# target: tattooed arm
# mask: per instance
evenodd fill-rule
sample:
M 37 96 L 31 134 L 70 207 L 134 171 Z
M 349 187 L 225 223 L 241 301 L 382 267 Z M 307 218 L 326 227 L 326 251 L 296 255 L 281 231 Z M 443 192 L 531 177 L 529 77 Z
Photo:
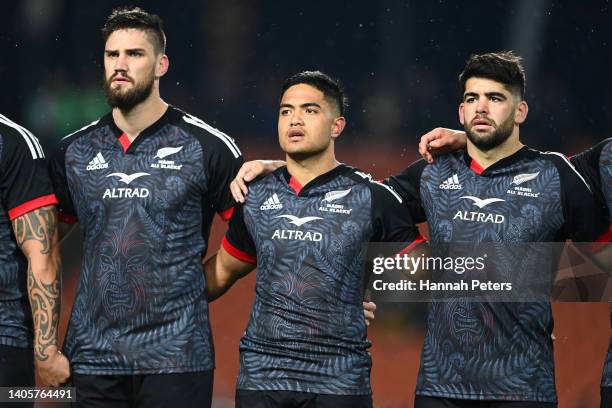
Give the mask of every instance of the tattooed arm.
M 34 354 L 37 372 L 44 386 L 57 386 L 67 381 L 70 375 L 69 364 L 66 358 L 58 349 L 58 330 L 60 310 L 61 290 L 61 265 L 59 253 L 57 212 L 55 206 L 45 206 L 27 213 L 13 220 L 12 224 L 13 230 L 17 243 L 28 260 L 27 280 L 28 292 L 33 316 L 34 328 Z

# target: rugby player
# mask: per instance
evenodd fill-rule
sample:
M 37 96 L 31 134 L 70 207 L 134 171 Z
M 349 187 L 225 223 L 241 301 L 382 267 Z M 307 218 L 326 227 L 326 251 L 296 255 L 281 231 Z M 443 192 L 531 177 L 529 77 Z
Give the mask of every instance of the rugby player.
M 612 233 L 612 139 L 608 138 L 590 149 L 577 155 L 570 157 L 570 161 L 583 176 L 607 208 L 610 224 L 609 229 Z M 442 128 L 436 128 L 424 135 L 419 145 L 419 150 L 424 159 L 432 163 L 435 155 L 464 148 L 466 144 L 467 137 L 465 133 L 457 130 Z M 605 362 L 601 385 L 601 408 L 612 406 L 612 345 L 608 351 Z
M 344 115 L 345 99 L 337 81 L 318 71 L 307 71 L 292 76 L 284 82 L 281 92 L 278 122 L 279 143 L 286 156 L 286 165 L 251 184 L 249 199 L 234 211 L 227 234 L 218 253 L 205 264 L 209 300 L 220 296 L 238 279 L 257 267 L 256 295 L 248 325 L 240 344 L 240 370 L 237 383 L 236 406 L 240 408 L 279 407 L 359 408 L 372 406 L 370 379 L 371 360 L 367 350 L 366 323 L 362 314 L 363 291 L 365 286 L 364 260 L 366 244 L 371 241 L 407 242 L 406 251 L 423 241 L 400 197 L 389 187 L 371 180 L 369 176 L 335 160 L 334 143 L 344 130 L 346 121 Z
M 72 224 L 78 221 L 82 232 L 84 256 L 75 301 L 65 342 L 65 351 L 70 360 L 79 403 L 88 407 L 207 407 L 211 406 L 214 360 L 202 262 L 214 213 L 228 220 L 233 204 L 228 185 L 242 163 L 241 152 L 231 138 L 201 120 L 166 103 L 160 96 L 159 82 L 169 69 L 169 59 L 165 53 L 166 39 L 160 18 L 139 8 L 118 8 L 110 14 L 102 30 L 104 41 L 104 87 L 111 112 L 63 139 L 51 165 L 53 179 L 59 199 L 60 220 Z

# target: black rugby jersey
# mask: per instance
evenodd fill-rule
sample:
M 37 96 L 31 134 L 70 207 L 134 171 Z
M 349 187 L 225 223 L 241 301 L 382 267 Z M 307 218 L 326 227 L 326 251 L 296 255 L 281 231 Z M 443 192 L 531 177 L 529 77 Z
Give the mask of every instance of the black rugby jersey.
M 609 218 L 609 234 L 612 235 L 612 138 L 608 138 L 590 149 L 582 153 L 571 158 L 571 161 L 598 193 L 602 194 L 602 200 L 607 206 Z M 612 387 L 612 338 L 605 362 L 601 385 L 605 387 Z M 611 313 L 611 324 L 612 322 L 612 311 Z
M 228 186 L 242 163 L 242 156 L 232 139 L 198 119 L 170 106 L 160 119 L 142 132 L 132 143 L 115 124 L 110 114 L 61 140 L 59 153 L 52 162 L 52 174 L 60 203 L 60 214 L 63 219 L 78 218 L 82 232 L 84 256 L 73 309 L 65 343 L 65 350 L 75 372 L 83 374 L 133 374 L 201 371 L 213 368 L 214 360 L 201 259 L 207 248 L 207 240 L 214 212 L 223 212 L 233 206 Z
M 38 140 L 31 132 L 0 114 L 0 191 L 2 203 L 0 214 L 0 345 L 26 348 L 32 346 L 33 339 L 32 318 L 27 289 L 27 261 L 16 243 L 12 228 L 11 221 L 38 208 L 57 203 L 48 175 L 42 148 Z
M 594 241 L 603 231 L 604 215 L 583 179 L 561 154 L 543 153 L 524 147 L 516 153 L 501 160 L 484 170 L 463 151 L 440 157 L 431 166 L 421 160 L 412 165 L 399 175 L 387 181 L 412 202 L 417 222 L 428 220 L 431 246 L 442 243 L 497 242 L 555 242 L 570 238 L 576 241 Z M 553 320 L 549 302 L 509 303 L 465 302 L 459 300 L 445 303 L 435 302 L 430 305 L 425 339 L 416 391 L 418 395 L 448 398 L 483 400 L 514 400 L 556 402 L 552 340 Z M 496 262 L 514 258 L 510 247 Z
M 362 305 L 365 286 L 364 259 L 367 242 L 383 241 L 415 244 L 422 241 L 406 207 L 402 205 L 400 196 L 387 186 L 369 180 L 369 176 L 345 165 L 341 165 L 316 178 L 302 188 L 284 167 L 250 185 L 248 199 L 244 205 L 236 208 L 223 246 L 229 253 L 244 261 L 257 264 L 256 294 L 248 325 L 240 344 L 240 371 L 236 388 L 246 390 L 277 390 L 346 395 L 371 394 L 370 379 L 371 362 Z

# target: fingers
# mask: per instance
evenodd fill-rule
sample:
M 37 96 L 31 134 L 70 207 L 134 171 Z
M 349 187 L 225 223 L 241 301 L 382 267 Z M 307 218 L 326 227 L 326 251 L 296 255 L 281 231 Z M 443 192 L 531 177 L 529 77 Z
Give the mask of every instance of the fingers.
M 40 361 L 36 361 L 37 371 L 43 386 L 58 387 L 70 380 L 70 365 L 68 359 L 58 351 L 57 353 L 44 362 Z
M 423 158 L 425 160 L 429 163 L 433 163 L 433 157 L 430 152 L 430 149 L 435 146 L 431 145 L 438 139 L 442 137 L 441 128 L 435 128 L 422 136 L 419 143 L 419 152 Z
M 373 302 L 363 302 L 363 303 L 365 322 L 368 327 L 375 318 L 375 314 L 374 313 L 376 309 L 376 304 Z
M 241 167 L 233 181 L 231 182 L 230 187 L 231 193 L 235 201 L 240 203 L 244 203 L 248 190 L 247 184 L 255 179 L 255 178 L 264 173 L 265 168 L 263 163 L 259 161 L 250 161 L 244 163 Z
M 363 306 L 365 310 L 370 311 L 373 313 L 376 309 L 377 307 L 375 303 L 370 301 L 368 302 L 363 302 Z
M 230 185 L 230 187 L 231 193 L 235 201 L 239 203 L 244 203 L 245 201 L 245 195 L 248 191 L 245 184 L 243 188 L 240 183 L 244 184 L 241 179 L 240 182 L 237 175 L 237 178 L 232 181 Z

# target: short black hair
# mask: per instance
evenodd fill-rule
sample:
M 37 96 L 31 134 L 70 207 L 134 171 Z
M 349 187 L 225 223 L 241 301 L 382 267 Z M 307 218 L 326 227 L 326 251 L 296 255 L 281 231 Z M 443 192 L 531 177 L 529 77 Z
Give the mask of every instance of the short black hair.
M 348 99 L 345 94 L 342 86 L 339 81 L 320 71 L 316 70 L 317 71 L 304 71 L 291 76 L 283 82 L 280 98 L 283 96 L 287 89 L 295 85 L 302 84 L 310 85 L 323 93 L 325 98 L 332 102 L 337 108 L 342 117 L 348 108 Z
M 140 7 L 123 6 L 114 9 L 108 17 L 104 25 L 101 30 L 103 36 L 103 40 L 106 42 L 112 33 L 118 30 L 127 29 L 137 29 L 145 31 L 149 37 L 154 47 L 156 53 L 165 53 L 166 43 L 166 37 L 162 27 L 163 23 L 161 18 L 157 15 L 149 13 Z
M 459 76 L 459 81 L 462 88 L 462 94 L 465 90 L 465 85 L 468 79 L 475 77 L 489 79 L 504 84 L 514 95 L 519 95 L 521 100 L 524 100 L 526 79 L 521 57 L 517 55 L 512 51 L 501 51 L 482 54 L 475 54 L 470 57 L 463 71 Z

